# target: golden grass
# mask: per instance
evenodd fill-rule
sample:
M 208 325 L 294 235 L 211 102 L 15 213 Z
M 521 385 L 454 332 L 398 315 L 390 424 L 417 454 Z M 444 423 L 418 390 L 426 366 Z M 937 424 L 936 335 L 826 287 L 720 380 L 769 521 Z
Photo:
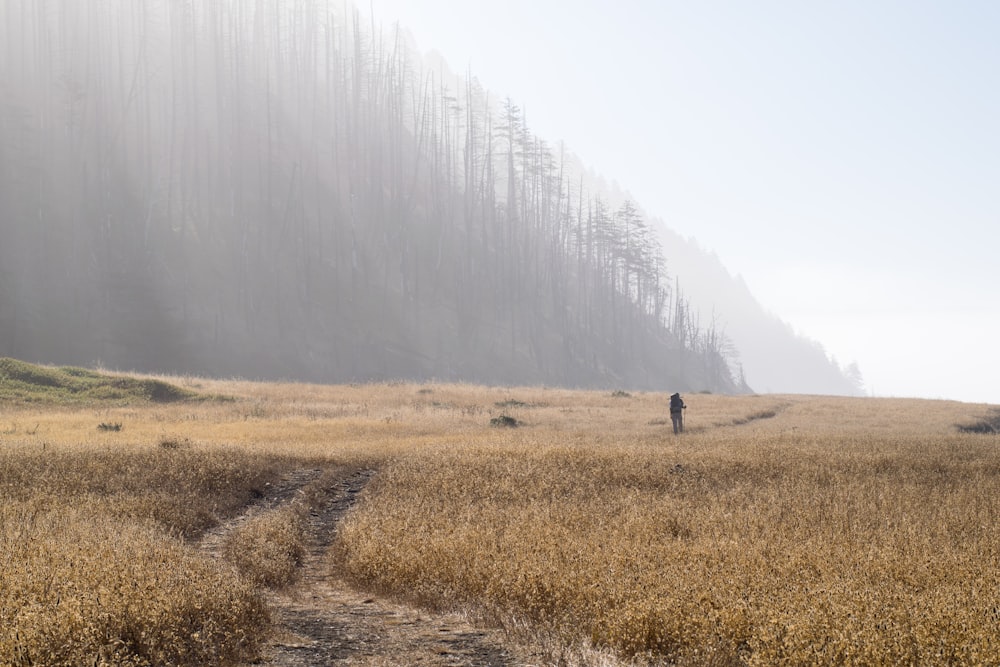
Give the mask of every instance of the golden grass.
M 333 467 L 296 491 L 293 498 L 276 509 L 256 514 L 228 534 L 223 543 L 223 556 L 256 585 L 276 589 L 288 586 L 297 580 L 306 555 L 309 538 L 310 516 L 321 514 L 324 504 L 330 500 L 323 491 L 347 475 L 348 468 Z
M 4 442 L 0 449 L 0 582 L 0 664 L 72 665 L 89 664 L 181 665 L 232 664 L 252 656 L 260 633 L 268 628 L 268 616 L 260 593 L 248 582 L 200 557 L 185 541 L 243 505 L 256 487 L 274 475 L 282 461 L 227 452 L 133 444 L 72 447 L 48 443 L 41 446 Z
M 305 553 L 306 529 L 306 518 L 302 506 L 288 506 L 269 513 L 260 515 L 252 519 L 241 529 L 231 534 L 225 542 L 223 552 L 226 558 L 256 584 L 270 588 L 279 588 L 294 583 Z
M 258 634 L 269 626 L 267 611 L 259 594 L 247 583 L 191 553 L 183 544 L 159 532 L 66 507 L 53 511 L 17 506 L 1 509 L 0 558 L 0 662 L 11 665 L 185 665 L 232 664 L 253 656 Z
M 593 422 L 597 409 L 564 406 L 580 423 L 546 424 L 475 442 L 428 447 L 399 462 L 378 480 L 373 498 L 344 527 L 340 544 L 342 566 L 357 580 L 438 606 L 465 604 L 498 621 L 515 614 L 572 642 L 581 638 L 627 655 L 651 655 L 692 664 L 988 664 L 1000 661 L 1000 531 L 992 517 L 1000 515 L 1000 459 L 995 438 L 957 435 L 953 424 L 969 406 L 933 402 L 784 397 L 744 398 L 690 397 L 689 436 L 676 438 L 642 426 L 651 407 L 643 397 L 632 402 L 632 424 L 616 423 L 628 410 L 602 416 L 603 426 Z
M 382 471 L 338 534 L 334 570 L 362 585 L 450 609 L 468 610 L 511 628 L 531 628 L 567 655 L 594 655 L 591 664 L 608 664 L 607 652 L 692 665 L 759 664 L 987 664 L 999 662 L 1000 582 L 1000 458 L 996 436 L 959 433 L 955 425 L 984 419 L 991 407 L 938 401 L 783 396 L 733 397 L 690 395 L 685 436 L 670 434 L 665 395 L 400 384 L 332 387 L 168 378 L 189 391 L 234 397 L 232 401 L 62 408 L 0 407 L 0 489 L 4 502 L 0 535 L 0 664 L 64 664 L 227 664 L 250 656 L 265 619 L 261 586 L 282 585 L 296 561 L 296 521 L 263 518 L 232 537 L 231 560 L 243 560 L 242 571 L 200 557 L 190 539 L 239 508 L 267 480 L 304 465 L 376 466 Z M 489 421 L 503 414 L 517 419 L 519 428 L 490 428 Z M 99 423 L 122 423 L 121 431 L 100 431 Z M 281 572 L 253 571 L 258 562 Z

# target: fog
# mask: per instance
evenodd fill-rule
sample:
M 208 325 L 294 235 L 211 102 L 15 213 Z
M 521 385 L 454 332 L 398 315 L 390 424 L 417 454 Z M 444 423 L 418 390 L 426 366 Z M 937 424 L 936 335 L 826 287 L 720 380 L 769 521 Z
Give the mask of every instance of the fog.
M 859 362 L 870 394 L 999 402 L 995 377 L 1000 371 L 1000 356 L 990 341 L 1000 333 L 1000 320 L 993 309 L 1000 207 L 994 184 L 1000 179 L 1000 89 L 994 84 L 1000 59 L 1000 4 L 981 0 L 952 3 L 877 2 L 803 3 L 794 0 L 697 2 L 638 0 L 568 6 L 557 0 L 510 0 L 502 4 L 456 3 L 449 0 L 372 0 L 371 8 L 387 22 L 399 19 L 427 50 L 435 49 L 461 68 L 471 67 L 490 88 L 517 96 L 540 135 L 567 140 L 586 160 L 623 184 L 649 212 L 717 257 L 770 310 L 847 362 Z M 738 334 L 734 315 L 724 314 L 753 386 L 803 390 L 810 379 L 799 375 L 791 386 L 779 378 L 797 373 L 785 355 L 758 357 Z M 694 295 L 701 285 L 686 277 L 668 252 L 668 270 L 688 286 L 692 301 L 710 313 L 710 305 Z M 760 377 L 761 367 L 776 371 L 770 379 Z
M 0 10 L 0 354 L 42 362 L 204 375 L 299 379 L 329 382 L 405 379 L 724 391 L 749 390 L 723 323 L 687 297 L 651 224 L 636 204 L 582 165 L 569 149 L 534 136 L 515 100 L 493 98 L 476 80 L 414 58 L 404 35 L 332 2 L 265 3 L 92 0 L 85 3 L 8 0 Z
M 0 70 L 0 214 L 0 353 L 34 360 L 169 372 L 342 381 L 401 378 L 637 386 L 681 385 L 732 391 L 736 386 L 718 331 L 695 323 L 679 290 L 672 290 L 654 239 L 631 203 L 614 210 L 597 190 L 589 190 L 572 158 L 529 133 L 514 102 L 492 100 L 475 84 L 431 71 L 411 59 L 403 40 L 325 2 L 274 4 L 93 1 L 72 3 L 12 0 L 0 6 L 4 42 Z

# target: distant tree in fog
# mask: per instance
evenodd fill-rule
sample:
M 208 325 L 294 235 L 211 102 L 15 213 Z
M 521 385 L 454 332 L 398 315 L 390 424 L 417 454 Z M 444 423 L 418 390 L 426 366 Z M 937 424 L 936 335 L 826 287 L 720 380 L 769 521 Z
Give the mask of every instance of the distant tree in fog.
M 725 336 L 715 325 L 703 330 L 669 275 L 661 248 L 635 202 L 611 203 L 564 146 L 554 147 L 530 132 L 524 112 L 509 98 L 497 106 L 469 72 L 464 78 L 414 59 L 400 30 L 383 31 L 358 13 L 326 0 L 278 3 L 99 0 L 77 3 L 6 0 L 0 11 L 0 352 L 44 361 L 107 364 L 144 370 L 298 378 L 331 381 L 401 377 L 605 386 L 734 388 Z

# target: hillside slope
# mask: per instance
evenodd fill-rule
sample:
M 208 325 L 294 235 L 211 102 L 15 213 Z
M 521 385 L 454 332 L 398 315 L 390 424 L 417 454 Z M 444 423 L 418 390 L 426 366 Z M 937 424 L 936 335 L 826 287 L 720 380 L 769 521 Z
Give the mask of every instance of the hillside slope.
M 39 13 L 28 0 L 14 0 L 0 6 L 6 57 L 0 60 L 0 354 L 47 363 L 116 367 L 144 371 L 337 382 L 431 378 L 497 384 L 533 384 L 735 392 L 748 390 L 733 366 L 732 346 L 714 322 L 690 316 L 718 298 L 694 279 L 678 291 L 674 261 L 636 205 L 586 171 L 570 152 L 533 135 L 513 100 L 496 101 L 477 82 L 416 59 L 402 34 L 369 29 L 360 15 L 325 1 L 306 7 L 221 2 L 206 6 L 165 2 L 56 4 Z
M 0 6 L 6 55 L 0 67 L 0 354 L 59 364 L 92 364 L 140 370 L 327 381 L 434 378 L 496 383 L 736 391 L 738 386 L 710 331 L 671 329 L 664 316 L 673 306 L 661 257 L 633 205 L 612 208 L 600 192 L 582 189 L 561 152 L 531 134 L 511 99 L 498 106 L 474 81 L 457 82 L 414 61 L 400 36 L 369 32 L 358 14 L 340 15 L 331 2 L 304 7 L 223 2 L 205 6 L 164 2 L 57 4 L 40 13 L 26 0 Z
M 853 379 L 829 356 L 820 343 L 796 333 L 792 327 L 761 305 L 741 278 L 732 276 L 717 256 L 701 248 L 695 240 L 683 237 L 664 227 L 662 227 L 665 251 L 670 260 L 670 267 L 694 303 L 700 306 L 705 317 L 714 316 L 739 353 L 739 364 L 756 391 L 767 393 L 792 393 L 838 395 L 864 395 L 859 379 Z

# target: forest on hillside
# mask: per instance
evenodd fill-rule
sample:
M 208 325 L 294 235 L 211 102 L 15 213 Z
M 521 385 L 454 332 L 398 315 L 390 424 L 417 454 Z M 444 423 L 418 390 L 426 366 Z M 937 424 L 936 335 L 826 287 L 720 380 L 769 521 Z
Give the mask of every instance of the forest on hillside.
M 460 78 L 421 63 L 397 29 L 385 30 L 358 12 L 324 0 L 289 3 L 224 1 L 211 3 L 9 0 L 0 9 L 0 354 L 41 362 L 91 364 L 134 370 L 340 382 L 398 378 L 735 391 L 745 388 L 726 337 L 714 324 L 704 327 L 670 275 L 657 239 L 632 201 L 611 205 L 568 151 L 534 136 L 514 101 L 492 99 L 471 74 Z

